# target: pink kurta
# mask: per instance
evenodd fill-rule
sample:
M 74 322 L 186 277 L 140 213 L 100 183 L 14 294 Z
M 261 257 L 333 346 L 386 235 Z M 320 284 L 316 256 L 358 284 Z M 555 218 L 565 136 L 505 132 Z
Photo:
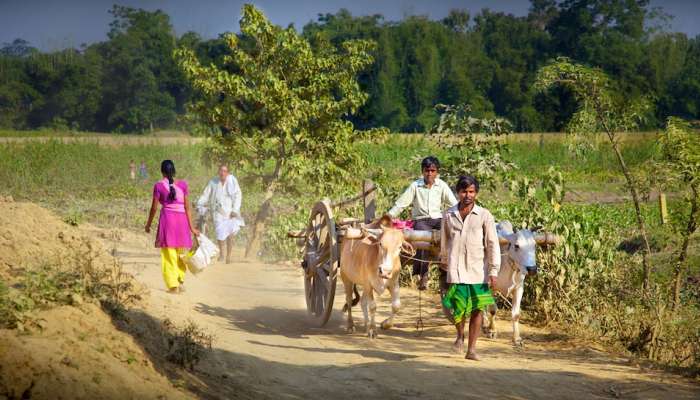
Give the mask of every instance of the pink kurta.
M 169 192 L 169 186 L 168 179 L 165 178 L 155 184 L 153 190 L 153 196 L 158 199 L 161 205 L 161 209 L 155 246 L 159 247 L 182 248 L 192 248 L 192 241 L 189 223 L 185 209 L 185 197 L 188 193 L 188 186 L 186 181 L 180 180 L 174 183 L 176 197 L 174 201 L 168 200 Z

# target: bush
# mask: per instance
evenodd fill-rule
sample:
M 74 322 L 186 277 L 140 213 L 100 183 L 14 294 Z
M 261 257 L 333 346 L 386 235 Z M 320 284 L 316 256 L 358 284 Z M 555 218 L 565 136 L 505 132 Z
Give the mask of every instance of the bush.
M 195 366 L 200 360 L 205 351 L 211 350 L 213 340 L 213 336 L 207 333 L 189 319 L 183 327 L 176 327 L 171 320 L 166 319 L 162 322 L 163 330 L 163 334 L 168 346 L 166 358 L 170 361 L 185 368 L 193 370 Z

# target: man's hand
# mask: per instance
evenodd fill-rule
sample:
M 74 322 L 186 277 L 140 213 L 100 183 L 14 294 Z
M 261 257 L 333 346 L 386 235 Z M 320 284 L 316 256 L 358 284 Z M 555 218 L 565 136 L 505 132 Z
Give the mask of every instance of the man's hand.
M 150 233 L 151 229 L 150 223 L 149 225 L 148 223 L 145 227 L 145 231 L 146 233 Z
M 489 276 L 488 283 L 490 289 L 494 289 L 496 285 L 496 276 Z
M 200 234 L 200 233 L 199 229 L 195 228 L 193 228 L 192 227 L 191 232 L 194 236 L 199 236 Z

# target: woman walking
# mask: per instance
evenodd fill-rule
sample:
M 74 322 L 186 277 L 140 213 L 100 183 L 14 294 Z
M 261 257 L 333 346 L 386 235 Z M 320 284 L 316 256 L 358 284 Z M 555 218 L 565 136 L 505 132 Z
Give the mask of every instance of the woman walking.
M 192 247 L 192 241 L 191 234 L 197 236 L 199 232 L 192 223 L 190 207 L 188 200 L 188 186 L 186 181 L 182 180 L 175 181 L 174 177 L 176 172 L 174 163 L 170 160 L 164 160 L 161 164 L 161 170 L 163 178 L 154 185 L 152 202 L 145 231 L 149 233 L 159 202 L 162 206 L 159 219 L 155 246 L 161 249 L 162 272 L 167 288 L 170 293 L 182 292 L 186 267 L 180 256 Z

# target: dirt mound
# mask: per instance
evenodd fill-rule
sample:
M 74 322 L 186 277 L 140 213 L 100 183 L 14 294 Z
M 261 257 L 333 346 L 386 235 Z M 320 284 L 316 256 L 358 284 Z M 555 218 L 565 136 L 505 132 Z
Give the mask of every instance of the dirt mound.
M 131 335 L 119 330 L 94 297 L 84 297 L 78 294 L 70 297 L 69 306 L 56 300 L 57 295 L 42 303 L 34 302 L 26 312 L 32 323 L 17 329 L 0 329 L 0 399 L 15 398 L 64 399 L 191 398 L 191 394 L 177 388 L 153 365 L 150 357 Z M 7 198 L 0 198 L 0 283 L 5 292 L 0 291 L 0 306 L 14 310 L 13 301 L 39 295 L 26 284 L 26 271 L 51 271 L 62 268 L 68 271 L 78 265 L 84 267 L 86 262 L 106 268 L 116 268 L 115 258 L 108 252 L 106 243 L 120 240 L 119 234 L 104 231 L 100 236 L 88 225 L 78 227 L 70 225 L 48 211 L 34 204 L 15 202 Z M 62 275 L 52 275 L 33 289 L 49 291 L 52 296 L 57 286 L 48 289 L 42 284 L 55 285 L 53 277 Z M 0 320 L 0 326 L 13 327 Z
M 61 259 L 75 253 L 76 249 L 83 247 L 104 263 L 112 261 L 111 257 L 100 242 L 92 238 L 80 227 L 72 226 L 62 220 L 47 210 L 32 203 L 14 202 L 12 198 L 0 197 L 0 207 L 2 211 L 0 215 L 0 273 L 8 273 L 23 267 L 39 266 L 47 262 Z
M 170 399 L 191 398 L 188 394 L 177 389 L 163 376 L 157 372 L 149 359 L 129 335 L 115 329 L 110 319 L 98 306 L 87 304 L 79 308 L 65 306 L 39 313 L 43 329 L 29 335 L 21 334 L 15 330 L 0 330 L 0 398 L 4 395 L 10 398 L 64 399 L 151 399 L 166 398 Z

